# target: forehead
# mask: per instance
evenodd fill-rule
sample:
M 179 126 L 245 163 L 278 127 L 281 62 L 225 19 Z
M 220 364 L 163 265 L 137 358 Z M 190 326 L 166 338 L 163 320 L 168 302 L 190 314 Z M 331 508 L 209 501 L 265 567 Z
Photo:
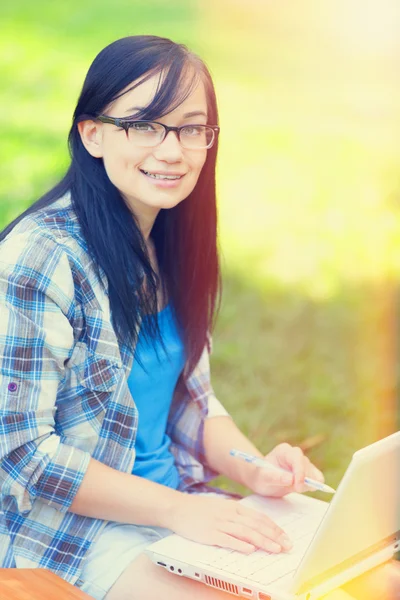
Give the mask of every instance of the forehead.
M 162 84 L 163 78 L 163 74 L 157 74 L 140 83 L 140 80 L 131 83 L 126 89 L 127 91 L 110 105 L 108 112 L 114 116 L 121 117 L 133 115 L 142 108 L 150 105 L 155 95 Z M 183 102 L 172 111 L 168 113 L 168 116 L 177 116 L 192 112 L 202 111 L 207 114 L 207 99 L 204 84 L 200 76 L 197 81 L 191 92 Z M 187 85 L 189 82 L 184 80 L 183 85 Z M 138 83 L 134 89 L 129 88 Z

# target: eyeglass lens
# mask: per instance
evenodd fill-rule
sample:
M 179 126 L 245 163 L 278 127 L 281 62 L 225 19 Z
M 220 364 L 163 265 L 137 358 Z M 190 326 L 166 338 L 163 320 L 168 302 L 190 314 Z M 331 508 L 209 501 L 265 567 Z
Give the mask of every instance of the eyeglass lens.
M 165 130 L 163 126 L 159 124 L 151 122 L 139 122 L 130 124 L 128 131 L 129 138 L 134 144 L 146 147 L 150 147 L 155 146 L 162 142 L 165 136 Z M 189 125 L 180 129 L 180 142 L 182 146 L 188 149 L 197 149 L 206 148 L 213 144 L 214 136 L 214 132 L 212 128 L 204 125 Z

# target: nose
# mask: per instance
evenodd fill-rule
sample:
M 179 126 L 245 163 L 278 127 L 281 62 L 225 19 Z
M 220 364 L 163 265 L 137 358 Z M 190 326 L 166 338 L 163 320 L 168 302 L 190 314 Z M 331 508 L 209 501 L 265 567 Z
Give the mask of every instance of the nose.
M 154 154 L 157 159 L 172 163 L 181 161 L 183 156 L 182 148 L 177 135 L 176 131 L 169 131 L 161 144 L 154 149 Z

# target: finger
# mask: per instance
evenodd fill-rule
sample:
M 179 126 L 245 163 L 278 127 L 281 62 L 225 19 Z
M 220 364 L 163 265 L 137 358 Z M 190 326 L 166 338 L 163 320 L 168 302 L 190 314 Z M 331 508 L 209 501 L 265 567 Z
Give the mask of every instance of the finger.
M 260 549 L 273 553 L 280 553 L 282 550 L 282 545 L 276 541 L 267 537 L 264 537 L 260 532 L 250 528 L 240 523 L 236 523 L 228 522 L 224 528 L 224 532 L 234 537 L 251 544 Z
M 322 482 L 325 480 L 322 472 L 317 469 L 304 454 L 300 448 L 294 447 L 287 443 L 282 443 L 275 448 L 273 452 L 280 465 L 284 468 L 293 471 L 293 489 L 298 492 L 309 491 L 309 487 L 304 484 L 304 477 L 307 476 Z
M 281 443 L 268 455 L 264 458 L 268 461 L 269 457 L 270 457 L 279 464 L 274 474 L 271 469 L 268 480 L 268 483 L 275 485 L 284 485 L 289 486 L 294 483 L 293 464 L 293 450 L 296 450 L 289 443 Z
M 294 479 L 293 486 L 295 491 L 299 492 L 303 492 L 305 488 L 304 481 L 306 474 L 306 466 L 308 459 L 304 455 L 302 451 L 299 447 L 292 447 L 289 454 L 289 459 L 291 463 L 291 469 L 293 473 Z
M 235 523 L 235 524 L 244 526 L 249 531 L 253 531 L 262 536 L 262 538 L 274 541 L 286 550 L 292 547 L 292 542 L 284 531 L 279 527 L 274 524 L 266 523 L 261 520 L 256 520 L 239 515 Z
M 244 524 L 253 529 L 257 530 L 261 529 L 271 532 L 273 539 L 278 539 L 281 535 L 285 534 L 285 531 L 269 517 L 263 513 L 239 505 L 236 518 L 233 522 L 239 522 Z
M 251 518 L 257 521 L 262 521 L 274 527 L 279 528 L 279 527 L 274 520 L 270 518 L 267 514 L 259 510 L 254 509 L 247 506 L 243 504 L 238 503 L 236 510 L 236 515 L 241 515 L 246 517 Z
M 264 458 L 267 462 L 267 465 L 264 467 L 259 467 L 259 475 L 261 483 L 269 486 L 271 485 L 283 487 L 291 486 L 293 483 L 293 474 L 288 470 L 284 470 L 285 468 L 278 467 L 272 463 L 269 463 L 268 456 Z
M 220 532 L 215 536 L 214 545 L 225 548 L 241 552 L 245 554 L 249 554 L 255 551 L 256 547 L 252 544 L 232 536 L 226 533 Z
M 293 545 L 289 537 L 283 529 L 265 514 L 259 511 L 242 506 L 243 505 L 237 505 L 237 519 L 235 522 L 240 524 L 259 533 L 266 538 L 270 539 L 278 543 L 286 550 L 290 549 Z
M 270 454 L 271 454 L 278 463 L 280 467 L 285 468 L 289 468 L 290 470 L 291 464 L 291 457 L 293 446 L 285 442 L 280 444 L 276 446 Z
M 288 487 L 293 485 L 294 479 L 293 474 L 289 471 L 277 470 L 273 470 L 267 467 L 261 470 L 261 475 L 260 475 L 262 482 L 268 485 L 272 485 L 280 487 Z
M 325 480 L 325 478 L 322 472 L 310 462 L 308 466 L 306 468 L 306 475 L 313 479 L 314 479 L 323 483 Z

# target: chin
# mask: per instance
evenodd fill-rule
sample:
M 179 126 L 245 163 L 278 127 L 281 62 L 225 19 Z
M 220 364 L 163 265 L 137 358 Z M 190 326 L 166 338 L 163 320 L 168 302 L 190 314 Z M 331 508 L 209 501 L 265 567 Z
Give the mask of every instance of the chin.
M 162 201 L 159 201 L 158 204 L 157 208 L 162 209 L 167 209 L 175 207 L 186 199 L 186 196 L 185 198 L 175 199 L 169 198 L 171 199 L 166 199 Z

